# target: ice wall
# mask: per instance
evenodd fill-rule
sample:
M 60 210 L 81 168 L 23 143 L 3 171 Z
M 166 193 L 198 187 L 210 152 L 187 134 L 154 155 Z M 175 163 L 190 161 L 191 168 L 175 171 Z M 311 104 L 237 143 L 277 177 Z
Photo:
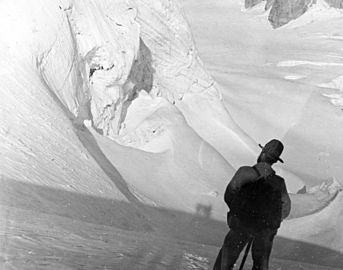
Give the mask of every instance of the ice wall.
M 219 99 L 220 95 L 213 86 L 213 81 L 203 68 L 196 51 L 189 28 L 174 1 L 157 1 L 153 3 L 146 1 L 118 1 L 97 2 L 91 1 L 72 1 L 59 5 L 52 5 L 51 9 L 60 9 L 61 28 L 55 32 L 54 43 L 40 51 L 37 57 L 37 67 L 44 81 L 61 102 L 78 120 L 91 119 L 95 128 L 104 135 L 115 138 L 119 133 L 126 116 L 128 106 L 141 90 L 145 90 L 152 96 L 161 96 L 174 103 L 176 99 L 181 99 L 185 93 L 202 91 L 209 88 Z
M 112 136 L 118 133 L 123 116 L 124 106 L 132 97 L 136 91 L 135 84 L 139 84 L 139 81 L 132 83 L 135 77 L 131 72 L 133 66 L 137 69 L 137 63 L 141 58 L 139 31 L 139 25 L 135 22 L 136 10 L 124 1 L 72 1 L 56 8 L 61 8 L 61 17 L 64 26 L 56 33 L 54 44 L 39 56 L 37 66 L 43 79 L 52 91 L 66 108 L 79 120 L 92 119 L 94 125 L 103 135 Z
M 0 101 L 0 147 L 1 151 L 0 162 L 0 179 L 9 182 L 6 186 L 9 190 L 17 183 L 25 183 L 29 186 L 48 186 L 49 188 L 82 194 L 95 194 L 100 197 L 126 199 L 95 161 L 76 135 L 71 120 L 75 119 L 72 113 L 84 101 L 83 91 L 78 91 L 82 84 L 76 83 L 81 79 L 76 68 L 77 55 L 73 49 L 72 38 L 64 8 L 65 1 L 36 1 L 32 3 L 18 0 L 14 2 L 10 1 L 1 1 L 0 6 L 1 14 L 0 18 L 1 28 L 0 56 L 2 65 L 0 71 L 0 91 L 2 97 Z M 10 192 L 1 198 L 1 206 L 10 196 Z M 14 201 L 9 199 L 10 203 L 15 205 Z M 31 205 L 27 200 L 25 205 Z M 22 197 L 16 197 L 19 201 Z
M 131 2 L 136 5 L 138 12 L 137 21 L 141 27 L 141 37 L 151 52 L 153 61 L 154 75 L 154 84 L 155 88 L 153 92 L 158 95 L 165 97 L 171 102 L 182 98 L 185 93 L 194 92 L 201 92 L 213 86 L 213 80 L 205 70 L 199 57 L 193 39 L 190 29 L 176 1 L 165 0 L 157 1 L 152 6 L 151 1 L 143 0 L 134 0 Z M 216 89 L 211 90 L 216 93 L 217 97 L 221 97 Z

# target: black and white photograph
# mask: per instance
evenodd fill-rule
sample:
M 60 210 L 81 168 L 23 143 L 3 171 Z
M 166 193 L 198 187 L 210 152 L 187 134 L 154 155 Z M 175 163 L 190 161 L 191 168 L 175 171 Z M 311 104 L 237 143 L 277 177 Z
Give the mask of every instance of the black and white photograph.
M 0 270 L 343 270 L 343 0 L 0 0 Z

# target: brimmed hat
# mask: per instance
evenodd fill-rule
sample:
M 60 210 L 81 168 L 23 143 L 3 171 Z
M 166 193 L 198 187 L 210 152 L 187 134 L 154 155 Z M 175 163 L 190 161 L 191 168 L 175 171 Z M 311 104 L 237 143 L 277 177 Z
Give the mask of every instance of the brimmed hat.
M 262 153 L 265 153 L 279 161 L 283 163 L 284 163 L 280 156 L 284 148 L 283 144 L 278 140 L 274 139 L 271 140 L 264 146 L 263 147 L 260 143 L 259 146 L 261 147 L 262 151 Z

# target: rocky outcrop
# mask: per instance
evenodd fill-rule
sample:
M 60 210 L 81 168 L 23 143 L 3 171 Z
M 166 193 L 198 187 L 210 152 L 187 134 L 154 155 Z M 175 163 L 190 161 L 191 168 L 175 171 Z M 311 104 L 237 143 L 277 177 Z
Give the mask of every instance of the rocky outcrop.
M 269 20 L 273 27 L 276 28 L 288 23 L 290 21 L 299 17 L 307 11 L 310 6 L 316 2 L 316 0 L 245 0 L 245 8 L 251 8 L 264 1 L 266 2 L 265 9 L 266 11 L 271 9 L 269 16 Z M 331 2 L 330 5 L 332 6 L 339 7 L 342 1 L 343 0 L 327 0 L 327 2 Z
M 317 0 L 245 0 L 245 8 L 251 8 L 264 1 L 266 1 L 265 9 L 266 11 L 270 9 L 269 18 L 268 18 L 272 26 L 276 28 L 280 27 L 288 23 L 292 20 L 296 19 L 302 15 L 313 5 L 317 3 Z M 331 7 L 336 8 L 343 9 L 343 0 L 322 0 L 325 2 Z
M 275 0 L 245 0 L 245 7 L 246 9 L 251 8 L 262 2 L 266 1 L 265 10 L 268 10 L 273 4 Z
M 265 6 L 265 10 L 269 10 L 272 6 L 274 4 L 275 0 L 267 0 L 267 2 Z
M 311 6 L 317 1 L 315 0 L 290 0 L 286 1 L 282 0 L 275 0 L 272 6 L 268 19 L 273 27 L 276 28 L 286 24 L 292 20 L 293 20 L 299 17 L 305 13 L 308 9 Z
M 245 8 L 250 8 L 264 1 L 265 0 L 245 0 Z

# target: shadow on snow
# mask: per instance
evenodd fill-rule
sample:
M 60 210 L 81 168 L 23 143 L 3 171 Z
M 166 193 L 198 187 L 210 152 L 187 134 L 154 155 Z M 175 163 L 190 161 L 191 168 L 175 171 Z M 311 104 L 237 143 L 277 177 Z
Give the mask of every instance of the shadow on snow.
M 1 237 L 0 256 L 0 262 L 4 263 L 12 260 L 12 266 L 23 264 L 27 266 L 32 263 L 35 270 L 34 263 L 49 263 L 49 267 L 61 268 L 60 262 L 66 270 L 66 265 L 72 265 L 79 261 L 78 267 L 86 269 L 100 265 L 123 265 L 124 260 L 129 260 L 125 264 L 140 265 L 140 261 L 134 261 L 137 257 L 148 254 L 148 250 L 155 250 L 152 260 L 159 261 L 163 255 L 162 250 L 168 247 L 176 250 L 192 246 L 201 252 L 206 250 L 214 259 L 228 229 L 226 223 L 211 219 L 208 213 L 209 207 L 195 206 L 194 214 L 163 208 L 158 208 L 137 203 L 130 203 L 32 184 L 2 177 L 0 181 Z M 341 267 L 343 263 L 343 254 L 320 246 L 284 238 L 277 237 L 273 251 L 272 257 L 314 264 Z M 180 263 L 181 259 L 176 256 L 169 259 L 175 264 Z M 138 241 L 142 243 L 137 246 Z

